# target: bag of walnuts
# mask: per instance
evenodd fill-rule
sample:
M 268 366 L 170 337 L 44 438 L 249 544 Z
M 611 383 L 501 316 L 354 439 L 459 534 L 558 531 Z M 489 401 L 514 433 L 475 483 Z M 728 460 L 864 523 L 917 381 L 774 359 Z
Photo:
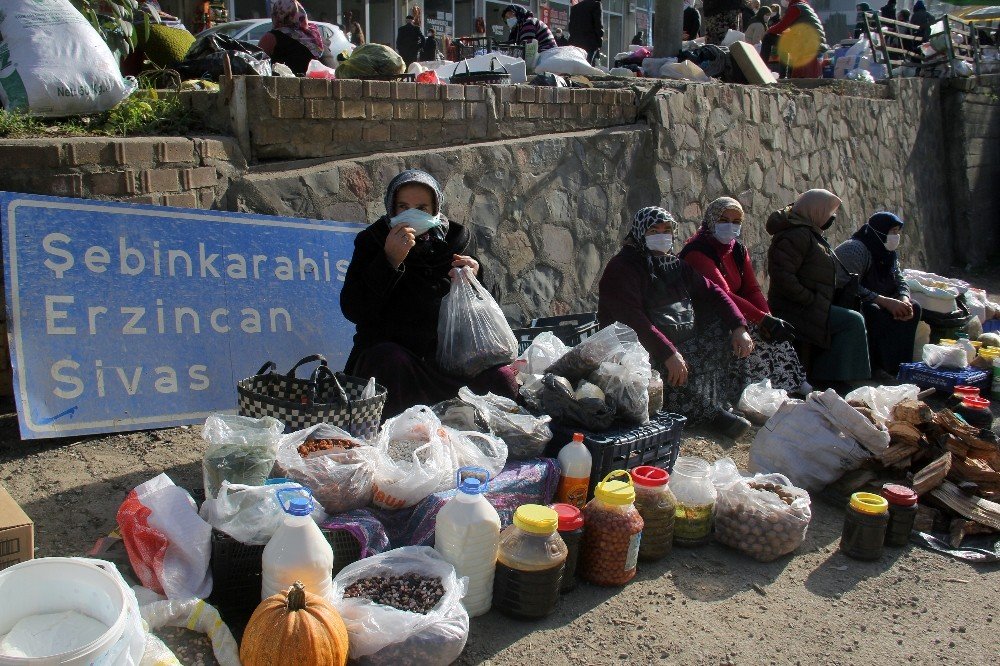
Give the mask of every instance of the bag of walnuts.
M 715 537 L 717 541 L 740 551 L 762 562 L 772 561 L 796 550 L 804 540 L 811 517 L 811 502 L 808 492 L 793 485 L 783 474 L 758 474 L 752 477 L 742 477 L 737 474 L 721 485 L 717 483 L 718 497 L 715 509 Z

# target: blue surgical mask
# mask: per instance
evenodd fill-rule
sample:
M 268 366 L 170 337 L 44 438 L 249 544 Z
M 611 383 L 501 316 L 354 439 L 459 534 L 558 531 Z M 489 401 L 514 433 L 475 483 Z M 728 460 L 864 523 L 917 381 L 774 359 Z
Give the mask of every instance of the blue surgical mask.
M 413 229 L 416 236 L 420 236 L 432 229 L 443 226 L 439 215 L 432 215 L 419 209 L 414 208 L 410 208 L 398 214 L 390 219 L 390 227 L 393 228 L 402 224 Z
M 516 26 L 517 24 L 517 18 L 515 17 L 511 17 L 507 19 L 506 20 L 507 26 L 512 28 Z
M 728 222 L 720 222 L 715 225 L 714 236 L 720 243 L 727 244 L 740 236 L 741 230 L 741 224 L 737 224 Z
M 649 250 L 654 252 L 667 253 L 672 249 L 672 234 L 654 234 L 645 236 L 646 245 Z

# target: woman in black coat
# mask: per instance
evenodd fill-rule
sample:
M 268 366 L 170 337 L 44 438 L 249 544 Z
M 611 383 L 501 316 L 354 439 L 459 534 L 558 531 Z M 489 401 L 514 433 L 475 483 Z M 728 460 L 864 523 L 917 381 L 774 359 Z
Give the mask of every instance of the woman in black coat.
M 455 396 L 460 387 L 467 385 L 478 393 L 490 392 L 512 398 L 517 396 L 516 373 L 510 365 L 493 368 L 470 380 L 447 376 L 436 365 L 438 318 L 442 299 L 451 289 L 450 271 L 456 267 L 468 267 L 484 282 L 484 271 L 472 253 L 473 239 L 469 230 L 441 215 L 441 188 L 431 174 L 417 170 L 406 170 L 389 183 L 385 197 L 387 214 L 358 234 L 352 259 L 347 271 L 340 301 L 345 317 L 357 325 L 353 348 L 345 368 L 347 374 L 364 378 L 373 377 L 389 390 L 383 416 L 391 417 L 416 404 L 430 405 Z

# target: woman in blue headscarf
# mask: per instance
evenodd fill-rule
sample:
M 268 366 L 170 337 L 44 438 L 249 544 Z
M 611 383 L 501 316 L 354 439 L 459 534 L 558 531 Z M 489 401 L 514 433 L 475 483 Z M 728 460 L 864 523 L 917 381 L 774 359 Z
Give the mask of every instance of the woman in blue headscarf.
M 838 270 L 859 275 L 859 291 L 867 331 L 871 366 L 896 376 L 900 363 L 912 361 L 914 340 L 921 313 L 919 305 L 910 301 L 909 289 L 900 269 L 897 252 L 904 223 L 897 215 L 885 211 L 876 213 L 848 240 L 840 244 L 835 251 L 841 265 Z

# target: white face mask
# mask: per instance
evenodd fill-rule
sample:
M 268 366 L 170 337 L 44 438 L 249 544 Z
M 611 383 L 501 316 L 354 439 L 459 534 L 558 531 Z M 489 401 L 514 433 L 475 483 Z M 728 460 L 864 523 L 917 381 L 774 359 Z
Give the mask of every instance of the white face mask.
M 901 240 L 901 234 L 888 234 L 884 243 L 886 250 L 891 251 L 895 251 L 899 247 Z
M 720 222 L 715 225 L 714 236 L 720 243 L 727 244 L 740 236 L 741 230 L 741 224 L 726 222 Z
M 511 17 L 505 20 L 508 26 L 512 28 L 516 26 L 517 24 L 517 18 L 515 17 Z
M 655 234 L 645 236 L 646 247 L 652 252 L 657 252 L 665 254 L 671 250 L 672 246 L 672 234 Z

